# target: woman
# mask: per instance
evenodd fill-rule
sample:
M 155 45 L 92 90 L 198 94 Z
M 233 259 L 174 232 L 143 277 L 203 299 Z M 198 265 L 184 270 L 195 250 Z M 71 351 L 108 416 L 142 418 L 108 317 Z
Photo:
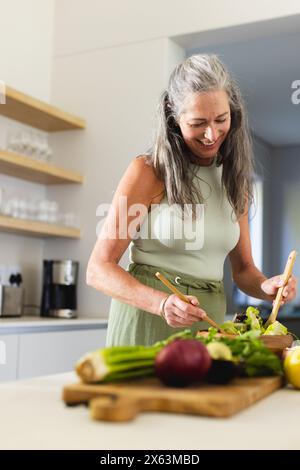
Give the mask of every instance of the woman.
M 247 294 L 260 299 L 273 301 L 280 286 L 280 275 L 267 279 L 255 266 L 252 258 L 248 222 L 248 209 L 252 201 L 253 163 L 246 114 L 239 89 L 216 55 L 193 55 L 176 67 L 170 77 L 168 88 L 162 95 L 158 111 L 157 132 L 150 152 L 133 160 L 120 181 L 103 228 L 89 260 L 87 271 L 87 284 L 113 297 L 110 310 L 107 339 L 107 345 L 152 344 L 187 326 L 195 332 L 210 326 L 202 320 L 206 313 L 219 323 L 224 320 L 226 305 L 223 284 L 223 267 L 225 258 L 229 254 L 233 279 L 239 288 Z M 176 295 L 171 293 L 154 275 L 158 270 L 190 299 L 190 304 L 185 303 Z M 292 276 L 284 291 L 283 303 L 294 299 L 296 292 L 296 279 Z M 126 271 L 117 264 L 130 243 L 130 262 Z M 197 236 L 194 245 L 184 229 L 180 237 L 174 237 L 180 222 Z M 183 218 L 185 208 L 192 208 L 189 219 Z M 136 206 L 140 209 L 140 217 L 136 223 Z M 165 229 L 172 226 L 167 235 Z

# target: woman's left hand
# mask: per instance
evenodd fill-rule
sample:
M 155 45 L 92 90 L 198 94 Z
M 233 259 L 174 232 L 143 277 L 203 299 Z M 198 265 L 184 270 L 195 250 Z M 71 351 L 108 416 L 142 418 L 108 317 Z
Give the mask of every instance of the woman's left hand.
M 264 292 L 270 296 L 270 300 L 274 303 L 278 289 L 283 286 L 283 282 L 282 275 L 278 275 L 270 278 L 266 280 L 261 284 L 261 288 Z M 283 291 L 281 305 L 290 302 L 295 298 L 297 291 L 297 278 L 293 275 L 291 275 L 288 282 L 284 288 Z

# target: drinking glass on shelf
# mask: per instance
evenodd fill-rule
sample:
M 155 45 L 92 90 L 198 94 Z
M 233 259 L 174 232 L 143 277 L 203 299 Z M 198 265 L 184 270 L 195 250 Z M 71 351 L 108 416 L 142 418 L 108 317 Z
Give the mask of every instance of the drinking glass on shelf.
M 9 200 L 9 206 L 10 212 L 9 216 L 10 215 L 15 218 L 18 218 L 20 213 L 20 201 L 17 197 L 13 197 L 13 198 Z
M 11 216 L 11 209 L 10 200 L 6 200 L 3 205 L 2 207 L 2 211 L 3 215 L 10 216 Z
M 40 135 L 39 153 L 39 159 L 44 162 L 47 160 L 48 145 L 47 141 L 47 137 L 44 135 Z
M 30 154 L 29 156 L 34 159 L 37 159 L 37 142 L 38 144 L 37 136 L 36 132 L 32 131 L 31 130 L 30 137 Z
M 38 205 L 37 201 L 31 200 L 29 201 L 28 202 L 28 219 L 33 220 L 37 219 L 38 217 Z
M 37 215 L 38 220 L 46 222 L 48 221 L 48 201 L 43 199 L 38 202 L 38 217 Z
M 26 130 L 22 130 L 20 133 L 19 151 L 22 155 L 26 155 L 27 156 L 31 154 L 31 140 L 29 132 Z
M 1 188 L 0 186 L 0 214 L 4 214 L 5 204 L 5 193 L 4 188 Z
M 26 200 L 27 199 L 18 199 L 18 217 L 22 219 L 27 219 L 28 217 L 28 204 Z
M 8 133 L 7 134 L 7 138 L 6 149 L 13 152 L 17 152 L 19 147 L 19 135 L 17 130 L 15 129 L 9 129 Z
M 35 158 L 35 134 L 37 134 L 33 131 L 28 131 L 27 136 L 27 148 L 26 155 L 32 158 Z
M 49 223 L 53 223 L 55 224 L 57 223 L 59 218 L 58 213 L 58 203 L 54 201 L 49 201 L 48 208 L 48 219 Z
M 68 213 L 62 214 L 61 215 L 61 223 L 66 226 L 70 227 L 79 228 L 79 217 L 75 214 L 71 212 Z
M 41 160 L 42 147 L 42 143 L 41 136 L 39 133 L 35 132 L 34 134 L 33 141 L 33 157 L 38 160 Z
M 47 163 L 51 163 L 53 154 L 53 152 L 52 148 L 48 145 L 46 153 L 46 161 Z

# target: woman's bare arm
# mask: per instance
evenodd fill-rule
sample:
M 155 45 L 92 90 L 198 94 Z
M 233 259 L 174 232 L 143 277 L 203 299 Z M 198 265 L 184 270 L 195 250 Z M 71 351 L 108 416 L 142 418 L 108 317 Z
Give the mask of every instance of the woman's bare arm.
M 166 298 L 166 293 L 152 288 L 141 283 L 118 264 L 132 239 L 132 235 L 128 230 L 136 215 L 129 216 L 127 211 L 126 233 L 120 237 L 119 229 L 124 220 L 119 219 L 125 215 L 120 213 L 119 201 L 126 197 L 128 210 L 132 204 L 144 204 L 146 213 L 153 199 L 163 188 L 162 183 L 158 181 L 151 167 L 146 164 L 144 158 L 139 158 L 132 161 L 121 180 L 115 193 L 112 204 L 104 225 L 93 250 L 88 263 L 86 280 L 88 285 L 116 299 L 152 313 L 159 314 L 161 301 Z
M 246 208 L 245 213 L 239 218 L 240 232 L 240 237 L 238 243 L 229 254 L 229 258 L 231 263 L 232 274 L 232 278 L 240 290 L 241 290 L 250 296 L 264 300 L 271 300 L 271 297 L 269 296 L 262 290 L 261 285 L 267 278 L 255 265 L 252 256 L 251 242 L 250 238 L 248 216 L 248 209 Z

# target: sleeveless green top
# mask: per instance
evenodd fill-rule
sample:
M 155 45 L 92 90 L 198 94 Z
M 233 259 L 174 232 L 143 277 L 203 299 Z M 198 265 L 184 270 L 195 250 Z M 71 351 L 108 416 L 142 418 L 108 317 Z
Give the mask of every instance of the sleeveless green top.
M 225 258 L 238 242 L 240 234 L 240 229 L 233 210 L 228 200 L 226 193 L 222 188 L 221 180 L 222 174 L 222 165 L 217 167 L 215 158 L 212 165 L 208 167 L 191 164 L 191 169 L 196 170 L 193 182 L 200 190 L 204 200 L 202 205 L 198 205 L 197 220 L 192 220 L 187 210 L 183 222 L 179 206 L 169 206 L 166 196 L 161 200 L 160 204 L 152 205 L 151 210 L 146 217 L 136 238 L 129 245 L 129 258 L 131 263 L 145 264 L 183 275 L 187 275 L 200 279 L 219 281 L 223 279 L 223 270 Z

